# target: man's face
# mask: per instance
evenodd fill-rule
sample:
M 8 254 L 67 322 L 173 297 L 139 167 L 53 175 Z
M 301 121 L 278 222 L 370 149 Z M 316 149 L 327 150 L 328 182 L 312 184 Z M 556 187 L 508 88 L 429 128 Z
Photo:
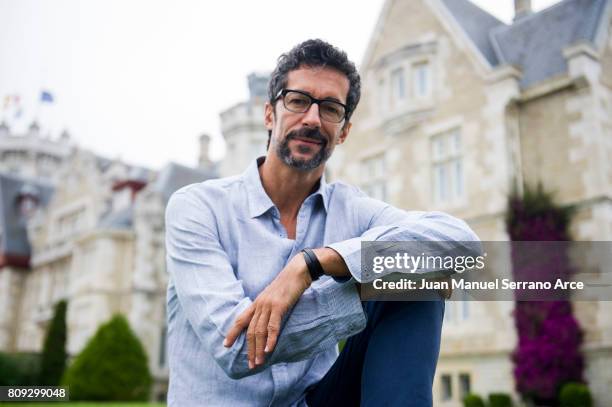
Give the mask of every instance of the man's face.
M 331 155 L 336 144 L 344 143 L 350 129 L 350 123 L 345 124 L 344 120 L 338 124 L 324 120 L 319 115 L 320 105 L 313 103 L 305 113 L 295 113 L 286 109 L 280 97 L 274 106 L 266 103 L 265 116 L 265 126 L 272 131 L 271 147 L 282 161 L 294 168 L 304 171 L 312 170 L 325 163 Z M 349 80 L 344 74 L 332 68 L 318 67 L 303 67 L 288 73 L 286 89 L 296 90 L 306 93 L 316 99 L 337 101 L 345 105 L 349 87 Z

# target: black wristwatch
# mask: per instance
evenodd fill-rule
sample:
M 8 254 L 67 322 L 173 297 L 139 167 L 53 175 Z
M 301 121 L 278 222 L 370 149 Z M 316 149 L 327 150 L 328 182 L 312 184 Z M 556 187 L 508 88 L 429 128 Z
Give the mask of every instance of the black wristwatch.
M 305 260 L 312 281 L 316 280 L 324 274 L 324 271 L 321 264 L 315 254 L 313 250 L 308 248 L 306 248 L 301 251 Z

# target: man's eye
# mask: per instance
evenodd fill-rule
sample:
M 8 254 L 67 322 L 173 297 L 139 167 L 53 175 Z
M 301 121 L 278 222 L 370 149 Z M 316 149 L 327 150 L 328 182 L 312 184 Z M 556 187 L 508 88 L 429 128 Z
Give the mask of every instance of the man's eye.
M 337 116 L 341 114 L 340 108 L 337 106 L 330 104 L 323 104 L 321 107 L 325 113 Z
M 288 100 L 289 105 L 293 107 L 304 107 L 308 105 L 308 101 L 306 99 L 300 98 L 292 98 Z

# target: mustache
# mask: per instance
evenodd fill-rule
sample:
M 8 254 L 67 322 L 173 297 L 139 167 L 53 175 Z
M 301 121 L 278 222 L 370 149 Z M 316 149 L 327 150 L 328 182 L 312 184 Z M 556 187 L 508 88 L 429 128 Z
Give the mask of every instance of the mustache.
M 288 133 L 286 139 L 288 141 L 292 139 L 298 138 L 309 139 L 318 142 L 320 142 L 324 147 L 327 143 L 327 138 L 316 128 L 302 128 L 304 129 L 295 130 Z

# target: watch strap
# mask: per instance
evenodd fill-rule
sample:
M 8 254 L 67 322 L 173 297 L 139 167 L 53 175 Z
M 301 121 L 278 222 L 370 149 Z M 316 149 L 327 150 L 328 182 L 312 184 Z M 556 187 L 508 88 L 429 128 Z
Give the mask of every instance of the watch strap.
M 322 266 L 315 254 L 313 250 L 308 248 L 306 248 L 301 251 L 305 260 L 309 273 L 313 282 L 324 274 L 324 271 Z

